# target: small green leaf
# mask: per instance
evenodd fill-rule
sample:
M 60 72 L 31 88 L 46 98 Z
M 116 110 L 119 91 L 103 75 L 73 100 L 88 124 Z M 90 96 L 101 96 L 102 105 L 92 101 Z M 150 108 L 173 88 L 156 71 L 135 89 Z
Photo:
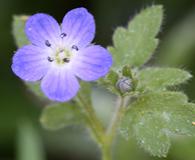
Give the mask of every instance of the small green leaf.
M 195 135 L 195 128 L 192 124 L 195 120 L 195 104 L 188 103 L 187 97 L 183 94 L 179 92 L 170 92 L 157 92 L 147 93 L 141 96 L 134 102 L 129 106 L 129 109 L 124 118 L 121 124 L 121 134 L 127 138 L 129 137 L 131 133 L 135 136 L 140 146 L 150 153 L 155 156 L 164 157 L 167 155 L 168 150 L 170 146 L 170 141 L 169 137 L 175 135 L 175 134 L 180 135 Z
M 98 80 L 99 85 L 101 85 L 105 87 L 111 92 L 115 94 L 120 94 L 119 90 L 116 88 L 116 85 L 119 78 L 119 76 L 115 71 L 111 70 L 110 71 L 105 77 Z
M 127 65 L 123 67 L 122 72 L 123 77 L 124 76 L 132 79 L 133 78 L 130 66 L 128 65 Z
M 25 84 L 32 93 L 33 93 L 40 98 L 46 98 L 47 99 L 43 92 L 41 91 L 40 87 L 40 83 L 38 82 L 30 82 L 32 83 L 28 82 L 25 82 Z
M 77 125 L 82 123 L 84 119 L 81 114 L 79 108 L 70 104 L 66 103 L 59 103 L 61 104 L 56 104 L 48 106 L 44 109 L 40 120 L 43 126 L 48 129 L 55 130 L 60 129 L 67 126 L 73 125 Z
M 17 46 L 18 47 L 20 48 L 21 47 L 28 44 L 29 43 L 24 31 L 26 21 L 28 18 L 28 16 L 26 15 L 17 15 L 16 17 L 16 14 L 13 18 L 12 28 L 13 30 L 13 34 L 15 41 L 15 42 Z
M 138 73 L 139 87 L 140 88 L 146 88 L 152 90 L 161 90 L 166 88 L 167 87 L 177 85 L 184 82 L 188 80 L 192 77 L 191 74 L 186 71 L 180 69 L 174 68 L 147 68 L 142 70 Z
M 108 82 L 109 81 L 110 84 L 115 85 L 116 85 L 117 80 L 118 82 L 118 77 L 119 77 L 117 73 L 112 70 L 108 73 L 110 74 L 107 74 L 106 78 Z
M 142 65 L 148 61 L 156 48 L 158 44 L 158 40 L 155 38 L 160 29 L 163 17 L 163 11 L 162 6 L 158 5 L 154 5 L 143 10 L 141 13 L 134 17 L 134 19 L 129 22 L 128 27 L 127 29 L 122 27 L 117 28 L 115 32 L 114 31 L 113 39 L 114 47 L 108 47 L 109 51 L 113 54 L 114 60 L 114 64 L 113 68 L 117 70 L 122 68 L 123 66 L 128 64 L 134 67 L 138 67 Z

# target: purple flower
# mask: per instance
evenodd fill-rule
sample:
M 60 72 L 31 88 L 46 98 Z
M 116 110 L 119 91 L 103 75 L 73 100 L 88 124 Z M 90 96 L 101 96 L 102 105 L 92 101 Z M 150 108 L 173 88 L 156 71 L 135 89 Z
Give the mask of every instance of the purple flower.
M 28 19 L 25 29 L 26 34 L 31 44 L 24 46 L 16 52 L 13 58 L 12 70 L 17 76 L 26 81 L 30 81 L 32 82 L 41 80 L 41 88 L 44 93 L 49 99 L 57 101 L 68 101 L 76 95 L 79 89 L 78 77 L 79 78 L 85 81 L 93 81 L 107 74 L 112 64 L 112 58 L 108 51 L 104 48 L 98 45 L 92 45 L 91 43 L 95 35 L 95 24 L 93 16 L 84 8 L 77 8 L 68 12 L 63 19 L 61 27 L 54 18 L 46 14 L 35 14 Z

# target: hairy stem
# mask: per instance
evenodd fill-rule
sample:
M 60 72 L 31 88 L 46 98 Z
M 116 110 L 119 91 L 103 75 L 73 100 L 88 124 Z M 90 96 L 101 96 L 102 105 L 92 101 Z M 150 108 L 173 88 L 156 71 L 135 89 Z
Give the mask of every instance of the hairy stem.
M 124 112 L 125 98 L 123 97 L 119 97 L 117 107 L 116 105 L 116 109 L 113 116 L 110 124 L 107 130 L 107 134 L 109 135 L 113 135 L 115 133 L 118 126 L 118 124 L 119 124 Z
M 113 140 L 117 130 L 118 124 L 119 124 L 124 113 L 125 99 L 125 98 L 121 96 L 122 97 L 119 97 L 118 103 L 116 107 L 116 109 L 113 116 L 110 124 L 107 130 L 107 133 L 110 137 L 111 142 Z
M 126 105 L 126 101 L 125 97 L 121 97 L 123 96 L 119 97 L 117 105 L 111 121 L 110 124 L 107 129 L 106 134 L 105 144 L 103 148 L 102 149 L 103 156 L 103 160 L 112 160 L 112 146 L 115 136 L 117 132 L 118 126 L 119 125 L 122 118 L 123 117 L 125 108 L 124 108 Z
M 118 103 L 116 107 L 116 109 L 113 115 L 111 122 L 106 131 L 104 129 L 103 125 L 97 117 L 95 112 L 93 108 L 90 103 L 87 103 L 83 97 L 82 99 L 82 95 L 78 94 L 77 99 L 77 101 L 82 108 L 84 108 L 85 114 L 89 123 L 88 122 L 89 127 L 91 130 L 97 143 L 98 143 L 102 152 L 102 160 L 112 160 L 112 147 L 113 141 L 117 132 L 117 129 L 120 122 L 124 113 L 124 107 L 126 106 L 126 102 L 125 97 L 119 97 Z
M 112 146 L 111 148 L 110 143 L 104 143 L 104 145 L 102 147 L 102 160 L 112 160 L 112 152 L 111 150 Z
M 89 123 L 88 123 L 91 130 L 96 140 L 99 144 L 99 145 L 103 146 L 102 145 L 104 142 L 103 138 L 104 136 L 104 129 L 102 124 L 97 117 L 95 112 L 92 106 L 86 102 L 85 101 L 79 93 L 78 95 L 78 101 L 81 106 L 85 109 L 85 113 Z

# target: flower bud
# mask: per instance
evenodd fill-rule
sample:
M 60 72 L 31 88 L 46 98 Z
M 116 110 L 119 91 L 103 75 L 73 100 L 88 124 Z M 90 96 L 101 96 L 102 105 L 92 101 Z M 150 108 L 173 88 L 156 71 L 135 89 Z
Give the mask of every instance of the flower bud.
M 116 84 L 116 87 L 122 92 L 120 93 L 125 93 L 131 91 L 132 87 L 132 83 L 131 79 L 130 79 L 126 77 L 122 77 L 124 78 L 120 78 Z

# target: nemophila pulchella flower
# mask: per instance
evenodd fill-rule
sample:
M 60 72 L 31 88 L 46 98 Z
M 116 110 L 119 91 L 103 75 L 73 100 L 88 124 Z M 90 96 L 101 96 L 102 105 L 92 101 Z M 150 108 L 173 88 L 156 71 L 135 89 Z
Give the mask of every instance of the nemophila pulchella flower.
M 104 48 L 98 45 L 91 44 L 92 41 L 95 35 L 95 24 L 93 16 L 84 8 L 78 8 L 70 11 L 66 14 L 61 25 L 60 26 L 54 18 L 46 14 L 36 14 L 32 16 L 27 20 L 25 30 L 27 36 L 31 44 L 24 46 L 16 52 L 13 58 L 12 70 L 17 76 L 26 81 L 37 81 L 41 80 L 41 88 L 44 93 L 49 99 L 57 101 L 68 101 L 76 95 L 79 89 L 78 78 L 85 81 L 93 81 L 107 74 L 112 64 L 112 58 L 108 51 Z

